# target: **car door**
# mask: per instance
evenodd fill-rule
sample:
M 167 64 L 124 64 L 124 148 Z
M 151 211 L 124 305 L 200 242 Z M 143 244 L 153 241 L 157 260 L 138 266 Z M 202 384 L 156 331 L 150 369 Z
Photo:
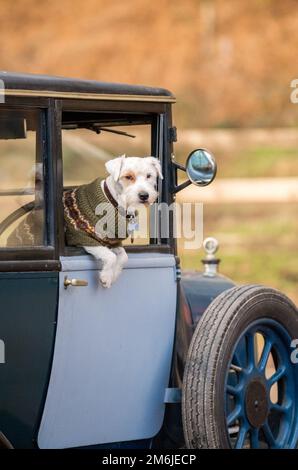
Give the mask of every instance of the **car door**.
M 18 98 L 17 103 L 8 98 L 0 107 L 0 157 L 1 161 L 0 196 L 0 339 L 1 348 L 0 367 L 0 431 L 13 446 L 19 448 L 34 447 L 50 370 L 54 343 L 59 281 L 58 275 L 59 263 L 55 258 L 54 226 L 49 222 L 53 220 L 52 161 L 49 157 L 50 144 L 47 131 L 50 120 L 50 115 L 47 102 L 43 100 L 27 101 L 22 106 L 22 100 Z
M 50 382 L 38 437 L 39 448 L 62 448 L 93 445 L 144 439 L 154 437 L 162 426 L 164 414 L 164 396 L 169 380 L 174 339 L 177 289 L 175 258 L 172 249 L 166 244 L 162 245 L 156 225 L 154 229 L 155 236 L 144 234 L 142 239 L 136 240 L 137 245 L 132 251 L 128 246 L 129 260 L 120 277 L 110 289 L 101 288 L 98 277 L 100 265 L 82 250 L 67 247 L 60 259 L 62 267 L 59 280 L 59 304 L 56 340 Z M 104 140 L 96 139 L 92 132 L 88 137 L 85 129 L 72 137 L 67 133 L 70 118 L 73 130 L 75 121 L 82 122 L 83 116 L 64 116 L 64 126 L 66 130 L 62 136 L 64 164 L 64 187 L 78 185 L 102 171 L 105 160 L 114 154 L 126 153 L 131 154 L 127 136 L 116 134 Z M 158 140 L 161 122 L 155 117 L 136 118 L 138 125 L 132 127 L 133 117 L 129 117 L 129 132 L 125 125 L 125 115 L 114 116 L 115 122 L 108 121 L 106 116 L 97 115 L 93 119 L 116 131 L 115 123 L 122 122 L 118 130 L 136 135 L 140 142 L 138 152 L 160 156 L 161 149 L 155 144 L 152 149 L 153 135 Z M 156 224 L 156 213 L 147 216 Z M 148 126 L 147 130 L 140 129 L 141 124 Z M 65 288 L 65 280 L 73 282 Z

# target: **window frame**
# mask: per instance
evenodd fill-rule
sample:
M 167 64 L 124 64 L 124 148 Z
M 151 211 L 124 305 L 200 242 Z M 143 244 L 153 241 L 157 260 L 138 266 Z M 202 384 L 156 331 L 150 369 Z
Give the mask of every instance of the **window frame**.
M 44 205 L 44 223 L 45 237 L 47 241 L 46 245 L 10 247 L 0 247 L 0 271 L 47 271 L 56 270 L 58 266 L 57 262 L 53 262 L 56 257 L 55 236 L 55 231 L 53 203 L 53 160 L 51 157 L 51 147 L 49 138 L 51 125 L 50 108 L 50 100 L 46 99 L 33 99 L 9 97 L 6 101 L 0 108 L 12 111 L 39 111 L 39 131 L 36 135 L 36 147 L 35 151 L 40 153 L 40 159 L 43 165 Z
M 64 246 L 64 218 L 62 200 L 63 190 L 61 124 L 62 110 L 80 111 L 85 110 L 102 112 L 103 111 L 132 112 L 148 112 L 160 117 L 159 132 L 153 137 L 159 140 L 158 154 L 163 167 L 162 194 L 162 201 L 170 204 L 175 200 L 171 189 L 174 185 L 175 174 L 172 170 L 171 157 L 173 150 L 173 146 L 168 137 L 168 131 L 172 124 L 172 104 L 160 102 L 116 101 L 73 99 L 61 99 L 37 97 L 6 96 L 5 107 L 12 109 L 40 109 L 44 111 L 46 120 L 44 160 L 45 208 L 49 245 L 44 247 L 21 247 L 17 249 L 4 247 L 0 252 L 0 272 L 23 272 L 56 271 L 61 270 L 60 256 L 79 254 L 85 253 L 83 249 L 69 248 L 74 253 L 66 252 Z M 170 235 L 167 240 L 163 240 L 161 245 L 154 244 L 150 245 L 133 245 L 126 248 L 127 252 L 156 252 L 177 254 L 176 242 L 172 236 L 172 227 L 170 227 Z
M 63 193 L 63 163 L 62 134 L 61 130 L 62 124 L 62 113 L 66 111 L 74 112 L 97 112 L 101 113 L 115 112 L 131 114 L 145 113 L 152 114 L 152 123 L 151 142 L 152 154 L 159 158 L 163 169 L 166 167 L 165 173 L 168 174 L 167 162 L 168 152 L 167 124 L 168 122 L 167 117 L 170 107 L 163 103 L 156 103 L 128 102 L 86 101 L 63 100 L 55 102 L 59 109 L 60 129 L 58 139 L 60 146 L 60 151 L 57 156 L 61 163 L 56 166 L 59 170 L 57 183 L 59 188 L 58 194 L 61 195 L 61 202 Z M 151 238 L 149 244 L 145 245 L 126 245 L 125 249 L 128 253 L 133 252 L 151 252 L 170 253 L 175 252 L 175 245 L 171 239 L 171 234 L 168 240 L 162 240 L 160 237 L 160 224 L 158 224 L 157 232 L 158 238 Z M 63 208 L 61 203 L 59 218 L 59 234 L 60 256 L 76 256 L 86 254 L 83 248 L 73 247 L 69 247 L 65 245 L 64 222 Z M 164 181 L 159 183 L 161 192 L 159 196 L 159 200 L 165 202 L 169 202 L 169 185 Z

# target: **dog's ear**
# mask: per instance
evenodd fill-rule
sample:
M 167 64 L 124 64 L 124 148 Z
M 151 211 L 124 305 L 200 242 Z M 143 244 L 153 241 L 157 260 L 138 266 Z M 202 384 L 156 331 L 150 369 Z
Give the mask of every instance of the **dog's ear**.
M 105 163 L 105 167 L 108 173 L 113 177 L 115 181 L 118 181 L 119 179 L 123 163 L 126 156 L 125 154 L 121 156 L 114 159 L 110 160 Z
M 163 175 L 162 174 L 160 161 L 155 157 L 147 157 L 152 165 L 154 166 L 157 171 L 159 179 L 163 179 Z

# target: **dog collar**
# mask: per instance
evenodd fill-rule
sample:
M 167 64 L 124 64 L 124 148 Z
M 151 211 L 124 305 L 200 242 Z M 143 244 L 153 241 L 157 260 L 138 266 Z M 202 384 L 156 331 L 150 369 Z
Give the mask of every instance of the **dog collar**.
M 130 219 L 131 217 L 131 215 L 127 214 L 127 213 L 123 207 L 118 204 L 116 200 L 111 193 L 106 182 L 106 180 L 104 180 L 103 186 L 104 192 L 107 198 L 112 205 L 118 210 L 121 215 L 127 217 L 125 218 Z
M 134 243 L 134 231 L 138 229 L 138 217 L 137 219 L 138 214 L 136 210 L 135 214 L 131 214 L 127 213 L 123 207 L 119 205 L 111 193 L 105 180 L 104 179 L 103 186 L 104 193 L 109 201 L 119 212 L 122 216 L 125 216 L 128 221 L 128 233 L 130 237 L 131 241 L 131 243 Z

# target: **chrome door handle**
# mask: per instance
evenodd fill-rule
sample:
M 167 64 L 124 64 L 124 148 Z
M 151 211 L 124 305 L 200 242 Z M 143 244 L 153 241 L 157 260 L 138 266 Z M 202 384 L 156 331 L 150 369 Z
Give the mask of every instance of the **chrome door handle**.
M 79 279 L 68 279 L 67 276 L 65 276 L 64 281 L 64 285 L 65 289 L 69 286 L 77 287 L 80 286 L 88 286 L 88 281 Z

